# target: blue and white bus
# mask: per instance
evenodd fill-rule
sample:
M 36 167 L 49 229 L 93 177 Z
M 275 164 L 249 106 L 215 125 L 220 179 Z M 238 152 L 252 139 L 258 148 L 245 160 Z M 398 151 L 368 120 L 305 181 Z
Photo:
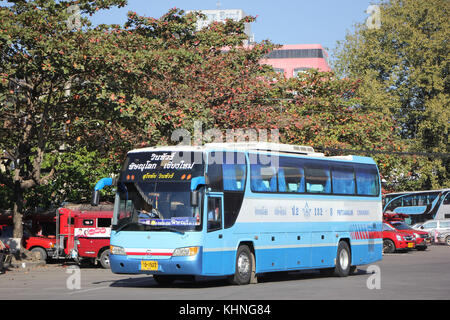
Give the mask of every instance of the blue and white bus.
M 383 198 L 383 212 L 388 212 L 401 213 L 409 216 L 405 218 L 405 222 L 412 225 L 433 219 L 437 220 L 448 219 L 450 218 L 450 188 L 444 188 L 446 189 L 415 191 L 408 191 L 386 194 Z
M 382 211 L 379 174 L 376 164 L 371 158 L 355 156 L 327 157 L 309 147 L 267 143 L 224 143 L 199 146 L 155 147 L 129 151 L 118 180 L 111 237 L 110 263 L 112 271 L 119 274 L 151 274 L 158 283 L 168 283 L 186 276 L 226 276 L 235 284 L 255 283 L 259 274 L 271 272 L 310 269 L 319 269 L 345 277 L 358 266 L 382 260 Z

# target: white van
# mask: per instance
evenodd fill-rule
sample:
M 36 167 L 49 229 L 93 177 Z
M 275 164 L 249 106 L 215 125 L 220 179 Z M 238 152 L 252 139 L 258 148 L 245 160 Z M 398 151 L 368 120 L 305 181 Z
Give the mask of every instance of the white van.
M 417 229 L 421 230 L 426 231 L 433 235 L 436 232 L 441 233 L 446 232 L 450 232 L 450 219 L 444 219 L 442 220 L 429 220 L 425 222 L 420 226 Z

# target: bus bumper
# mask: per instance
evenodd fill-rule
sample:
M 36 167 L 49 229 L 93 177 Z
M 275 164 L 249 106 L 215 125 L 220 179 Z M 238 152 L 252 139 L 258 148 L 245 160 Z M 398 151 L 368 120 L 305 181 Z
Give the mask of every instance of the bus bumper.
M 132 257 L 124 255 L 110 255 L 110 260 L 111 272 L 119 274 L 156 274 L 179 275 L 200 275 L 202 272 L 202 255 L 200 251 L 197 255 L 186 257 L 172 257 L 163 259 L 144 257 Z

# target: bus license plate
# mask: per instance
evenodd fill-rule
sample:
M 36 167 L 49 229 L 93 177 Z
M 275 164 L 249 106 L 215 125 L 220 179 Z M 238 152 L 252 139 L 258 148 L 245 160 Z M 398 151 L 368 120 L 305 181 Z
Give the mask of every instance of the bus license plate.
M 414 243 L 408 243 L 408 248 L 413 248 L 414 247 Z
M 149 261 L 141 260 L 141 270 L 151 271 L 155 271 L 158 270 L 158 261 Z

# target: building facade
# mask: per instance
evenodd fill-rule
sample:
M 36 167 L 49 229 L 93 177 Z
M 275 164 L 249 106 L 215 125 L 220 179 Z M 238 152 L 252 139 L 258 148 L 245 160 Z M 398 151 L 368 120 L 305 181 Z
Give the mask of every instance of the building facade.
M 298 44 L 294 45 L 285 45 L 270 52 L 260 63 L 270 65 L 278 72 L 287 78 L 296 77 L 299 72 L 303 72 L 309 69 L 317 69 L 320 71 L 331 71 L 328 60 L 328 54 L 320 44 Z

